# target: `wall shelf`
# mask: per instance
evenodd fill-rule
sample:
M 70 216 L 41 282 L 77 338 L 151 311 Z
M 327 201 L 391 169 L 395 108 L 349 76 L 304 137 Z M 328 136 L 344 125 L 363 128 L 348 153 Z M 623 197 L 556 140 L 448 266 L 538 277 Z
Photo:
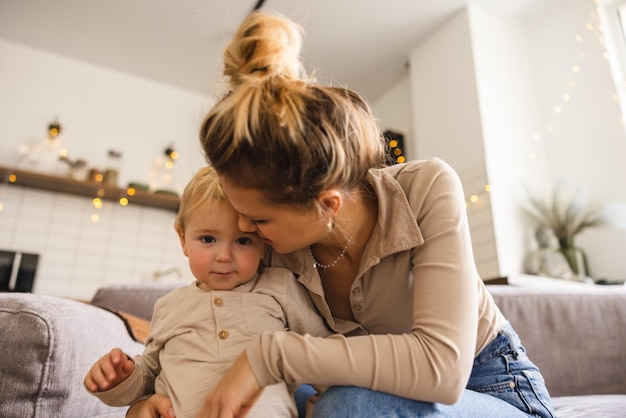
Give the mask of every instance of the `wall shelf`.
M 126 196 L 130 205 L 139 205 L 177 211 L 179 204 L 179 197 L 166 193 L 157 193 L 135 190 L 135 195 L 129 196 L 126 189 L 94 182 L 77 180 L 69 177 L 63 177 L 0 166 L 0 181 L 8 184 L 48 191 L 95 198 L 99 197 L 105 200 L 117 201 Z

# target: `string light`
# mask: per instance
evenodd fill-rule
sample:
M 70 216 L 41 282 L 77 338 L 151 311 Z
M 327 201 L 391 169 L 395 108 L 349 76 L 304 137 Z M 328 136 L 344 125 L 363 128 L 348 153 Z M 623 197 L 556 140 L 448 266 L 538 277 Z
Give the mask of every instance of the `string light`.
M 584 42 L 585 38 L 582 33 L 575 33 L 573 37 L 574 41 L 579 45 L 575 56 L 576 58 L 570 68 L 570 78 L 567 84 L 568 88 L 561 96 L 561 100 L 552 106 L 552 115 L 556 116 L 566 112 L 566 105 L 573 101 L 573 92 L 577 86 L 577 82 L 576 77 L 580 75 L 584 69 L 583 61 L 588 57 L 587 52 L 582 48 L 586 47 Z M 584 29 L 588 32 L 594 33 L 602 51 L 602 56 L 608 60 L 609 56 L 605 46 L 605 41 L 603 33 L 604 28 L 600 23 L 598 14 L 595 9 L 599 4 L 599 0 L 592 0 L 595 6 L 588 14 L 589 20 L 584 25 Z M 547 135 L 555 134 L 557 130 L 553 124 L 549 121 L 545 126 L 544 130 Z M 535 132 L 531 137 L 532 141 L 536 143 L 543 139 L 541 135 Z M 533 160 L 537 158 L 537 154 L 531 151 L 528 156 L 529 160 Z M 614 102 L 619 102 L 618 95 L 615 93 L 611 95 Z M 624 124 L 624 117 L 620 115 L 620 122 Z

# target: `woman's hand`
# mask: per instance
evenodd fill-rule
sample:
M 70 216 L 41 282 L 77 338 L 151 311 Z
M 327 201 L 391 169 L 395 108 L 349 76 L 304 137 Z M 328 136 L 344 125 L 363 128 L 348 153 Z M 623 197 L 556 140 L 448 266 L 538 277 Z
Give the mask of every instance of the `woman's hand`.
M 154 394 L 149 398 L 135 402 L 129 409 L 126 414 L 126 418 L 175 418 L 175 414 L 170 399 L 166 396 L 162 394 Z
M 259 385 L 252 371 L 245 350 L 238 357 L 231 367 L 215 388 L 211 391 L 207 397 L 203 408 L 196 418 L 230 418 L 234 417 L 241 418 L 246 417 L 252 407 L 262 393 L 262 389 Z

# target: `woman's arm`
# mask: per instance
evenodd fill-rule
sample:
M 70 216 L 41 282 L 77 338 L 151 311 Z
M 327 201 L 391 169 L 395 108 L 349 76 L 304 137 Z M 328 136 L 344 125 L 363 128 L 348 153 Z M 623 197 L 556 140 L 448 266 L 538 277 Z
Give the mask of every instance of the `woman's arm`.
M 408 229 L 411 221 L 410 229 L 423 237 L 423 242 L 411 249 L 388 255 L 372 268 L 364 282 L 368 307 L 363 315 L 372 317 L 372 323 L 385 316 L 385 311 L 396 312 L 385 317 L 369 335 L 350 337 L 336 335 L 323 339 L 289 333 L 266 334 L 246 349 L 250 365 L 261 386 L 283 381 L 290 383 L 306 382 L 317 385 L 351 385 L 369 388 L 419 400 L 451 404 L 457 401 L 466 385 L 475 353 L 478 324 L 479 277 L 474 262 L 461 183 L 452 169 L 441 161 L 436 160 L 407 166 L 397 177 L 406 194 L 411 213 L 396 213 L 403 216 L 402 228 Z M 410 291 L 409 296 L 398 306 L 388 295 Z M 405 331 L 393 332 L 394 322 L 406 322 Z M 385 226 L 390 230 L 399 228 L 398 224 Z M 397 198 L 393 205 L 403 205 Z

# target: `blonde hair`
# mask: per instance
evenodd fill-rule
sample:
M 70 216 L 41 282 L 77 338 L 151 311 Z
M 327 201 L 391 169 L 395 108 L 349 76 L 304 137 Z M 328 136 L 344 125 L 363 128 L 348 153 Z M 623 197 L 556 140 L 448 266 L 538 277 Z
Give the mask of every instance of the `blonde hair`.
M 225 203 L 229 202 L 227 197 L 220 186 L 217 174 L 213 167 L 209 166 L 200 169 L 194 176 L 186 186 L 181 197 L 178 213 L 175 222 L 175 228 L 180 231 L 184 231 L 185 221 L 189 213 L 208 202 Z
M 285 17 L 254 11 L 241 25 L 224 53 L 224 75 L 228 78 L 230 90 L 207 115 L 201 129 L 200 138 L 208 160 L 220 175 L 224 175 L 240 186 L 261 190 L 270 202 L 308 205 L 322 190 L 333 187 L 349 190 L 363 183 L 369 169 L 384 165 L 384 140 L 367 102 L 356 93 L 346 88 L 323 86 L 306 77 L 300 57 L 303 30 L 298 25 Z

